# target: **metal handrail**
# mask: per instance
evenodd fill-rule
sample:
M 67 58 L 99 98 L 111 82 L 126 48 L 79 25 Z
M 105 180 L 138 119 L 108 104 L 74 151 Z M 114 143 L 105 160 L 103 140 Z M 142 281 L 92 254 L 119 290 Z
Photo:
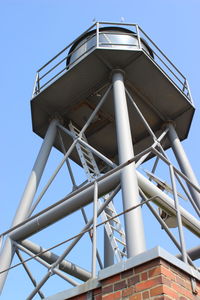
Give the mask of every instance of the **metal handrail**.
M 141 28 L 140 26 L 139 29 L 145 36 L 155 47 L 164 57 L 173 67 L 184 79 L 186 79 L 185 77 L 178 69 L 169 59 L 164 53 L 153 41 Z
M 60 55 L 66 50 L 74 44 L 77 40 L 83 36 L 90 30 L 94 27 L 95 27 L 95 24 L 94 24 L 91 26 L 78 37 L 73 41 L 69 44 L 62 50 L 50 60 L 37 71 L 38 72 L 39 72 L 43 69 L 55 59 Z
M 183 86 L 187 91 L 187 88 L 184 81 L 184 84 L 177 76 L 167 65 L 157 54 L 156 52 L 151 49 L 153 53 L 163 64 L 170 72 Z M 143 49 L 148 56 L 149 56 L 148 52 Z M 158 65 L 160 68 L 159 64 Z M 185 78 L 184 79 L 185 81 Z
M 52 71 L 64 61 L 66 61 L 68 57 L 69 57 L 77 51 L 82 45 L 78 46 L 77 48 L 70 52 L 70 54 L 69 54 L 62 59 L 54 66 L 41 76 L 40 79 L 41 80 Z M 87 42 L 94 37 L 92 35 L 87 41 Z M 64 52 L 63 50 L 62 54 Z
M 192 104 L 193 102 L 191 94 L 188 83 L 186 78 L 164 53 L 153 41 L 142 29 L 139 25 L 135 24 L 127 23 L 105 22 L 96 22 L 86 30 L 78 37 L 74 41 L 69 44 L 62 50 L 45 64 L 37 71 L 33 92 L 33 97 L 42 91 L 46 87 L 56 78 L 60 76 L 76 63 L 82 56 L 90 53 L 92 49 L 99 48 L 103 48 L 104 46 L 121 45 L 127 46 L 126 44 L 114 43 L 107 44 L 107 43 L 99 43 L 99 37 L 101 33 L 100 28 L 101 25 L 106 25 L 123 26 L 135 28 L 134 36 L 137 37 L 138 45 L 137 47 L 142 51 L 148 54 L 142 47 L 141 42 L 143 38 L 141 35 L 143 35 L 150 44 L 148 46 L 157 59 L 156 64 L 167 76 L 181 91 L 188 99 Z M 63 63 L 73 55 L 82 45 L 78 46 L 72 51 L 65 54 L 60 60 L 56 62 L 59 57 L 69 50 L 71 46 L 87 33 L 96 27 L 96 32 L 94 33 L 94 37 L 96 34 L 96 41 L 94 41 L 94 47 L 92 47 L 83 53 L 83 54 L 73 61 L 73 63 L 69 64 L 68 69 L 65 64 L 65 67 L 58 71 L 55 76 L 55 70 Z M 46 77 L 54 71 L 52 78 Z M 41 80 L 45 80 L 45 78 L 48 78 L 47 81 L 41 84 Z M 40 71 L 44 71 L 46 67 L 50 67 L 45 71 L 42 75 Z M 93 34 L 90 38 L 89 39 L 93 38 Z M 128 46 L 132 46 L 129 43 Z M 151 59 L 153 58 L 148 55 Z M 55 62 L 52 66 L 50 65 Z

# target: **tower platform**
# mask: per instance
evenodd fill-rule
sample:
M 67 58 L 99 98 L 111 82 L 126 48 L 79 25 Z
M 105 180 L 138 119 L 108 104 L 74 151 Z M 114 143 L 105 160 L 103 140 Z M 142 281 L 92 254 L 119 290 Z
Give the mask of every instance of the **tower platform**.
M 170 121 L 174 122 L 180 140 L 184 140 L 188 134 L 195 109 L 186 83 L 186 79 L 182 79 L 182 74 L 174 75 L 177 69 L 173 70 L 174 65 L 167 60 L 169 65 L 162 66 L 160 62 L 167 58 L 160 52 L 161 57 L 157 58 L 157 53 L 152 50 L 148 44 L 150 40 L 145 41 L 135 33 L 126 32 L 118 27 L 116 34 L 112 32 L 112 36 L 117 37 L 119 41 L 109 41 L 109 43 L 101 42 L 101 31 L 96 32 L 91 34 L 92 46 L 79 55 L 74 61 L 75 52 L 85 47 L 91 42 L 88 38 L 90 31 L 76 40 L 75 45 L 81 45 L 78 49 L 67 50 L 67 58 L 61 62 L 65 64 L 60 74 L 56 75 L 56 67 L 51 71 L 47 71 L 47 75 L 38 75 L 37 88 L 31 101 L 33 131 L 43 138 L 49 124 L 49 120 L 55 117 L 55 113 L 61 118 L 64 126 L 68 127 L 69 120 L 75 123 L 77 127 L 82 128 L 89 116 L 96 106 L 105 92 L 106 88 L 111 84 L 111 74 L 114 69 L 121 69 L 124 73 L 125 85 L 140 110 L 148 123 L 158 137 L 164 125 Z M 86 134 L 89 144 L 99 151 L 107 157 L 117 162 L 117 148 L 112 89 L 96 118 L 88 128 Z M 151 145 L 152 140 L 130 101 L 128 101 L 128 106 L 130 118 L 130 122 L 135 155 L 139 153 Z M 134 35 L 134 45 L 124 44 L 124 37 L 133 38 Z M 81 164 L 76 153 L 72 153 L 71 158 L 79 164 Z M 70 137 L 65 137 L 64 142 L 67 149 L 71 142 Z M 58 140 L 56 140 L 54 146 L 60 150 L 61 148 Z M 168 140 L 163 147 L 166 149 L 170 146 Z M 52 59 L 49 67 L 47 63 L 43 71 L 50 67 L 54 59 Z M 104 27 L 103 35 L 110 34 Z M 95 42 L 99 37 L 99 43 Z M 56 62 L 60 55 L 56 56 Z M 48 76 L 46 80 L 44 82 L 45 76 Z M 170 72 L 166 71 L 171 68 Z M 72 61 L 70 66 L 70 58 Z

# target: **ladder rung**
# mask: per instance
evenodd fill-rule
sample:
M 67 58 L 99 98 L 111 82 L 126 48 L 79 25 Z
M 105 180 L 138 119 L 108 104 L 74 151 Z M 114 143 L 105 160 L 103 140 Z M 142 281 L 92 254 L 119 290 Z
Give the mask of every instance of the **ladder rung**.
M 126 243 L 125 243 L 117 238 L 115 236 L 115 240 L 116 240 L 121 244 L 126 247 Z
M 116 222 L 114 223 L 119 224 L 118 220 L 114 219 L 112 219 L 109 221 Z M 109 215 L 110 214 L 105 213 L 107 217 L 107 219 L 113 218 Z
M 76 130 L 79 134 L 80 130 L 81 129 L 78 129 L 75 125 L 71 123 L 70 125 L 75 132 Z
M 87 167 L 92 173 L 96 173 L 95 172 L 94 168 L 91 168 L 91 167 L 87 165 Z
M 115 213 L 115 211 L 108 206 L 107 206 L 105 210 L 109 210 L 110 212 Z
M 85 153 L 90 154 L 90 152 L 87 147 L 86 147 L 79 143 L 79 145 L 82 151 L 84 151 L 84 153 L 87 152 Z
M 81 149 L 82 153 L 82 155 L 83 155 L 91 160 L 91 156 L 89 152 L 88 152 L 85 148 L 83 152 L 83 149 Z
M 85 160 L 89 165 L 94 166 L 92 162 L 90 162 L 92 161 L 85 158 Z
M 112 229 L 119 233 L 121 236 L 125 236 L 124 232 L 111 225 L 110 225 Z
M 105 225 L 106 232 L 110 238 L 111 244 L 114 251 L 116 251 L 117 258 L 119 261 L 123 259 L 124 256 L 127 256 L 124 250 L 126 249 L 125 234 L 121 225 L 119 218 L 112 219 L 112 217 L 117 215 L 115 208 L 112 201 L 105 209 L 101 214 L 102 220 L 109 220 Z M 100 172 L 97 165 L 94 157 L 92 151 L 80 142 L 76 143 L 76 148 L 81 161 L 83 167 L 87 175 L 88 181 L 91 182 L 95 178 L 100 177 Z M 69 127 L 71 131 L 74 135 L 74 140 L 77 136 L 87 143 L 87 139 L 84 134 L 80 135 L 81 130 L 71 123 L 70 123 Z M 105 202 L 109 196 L 109 195 L 103 197 Z M 115 237 L 114 234 L 118 236 L 119 238 Z M 123 248 L 122 250 L 119 248 Z

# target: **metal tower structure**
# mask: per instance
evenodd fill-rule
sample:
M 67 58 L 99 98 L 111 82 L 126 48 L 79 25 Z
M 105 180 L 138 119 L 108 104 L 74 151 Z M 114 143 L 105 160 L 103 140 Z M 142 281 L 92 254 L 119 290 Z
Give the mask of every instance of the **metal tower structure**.
M 146 241 L 142 211 L 146 206 L 167 234 L 180 253 L 179 258 L 197 270 L 194 261 L 200 257 L 198 248 L 187 250 L 184 234 L 184 228 L 188 229 L 197 239 L 200 235 L 200 187 L 181 143 L 187 137 L 195 109 L 187 80 L 176 67 L 140 27 L 135 24 L 97 22 L 37 71 L 31 104 L 33 131 L 44 139 L 26 186 L 22 198 L 10 229 L 1 234 L 1 239 L 6 236 L 0 255 L 0 286 L 2 290 L 15 253 L 18 256 L 32 282 L 34 287 L 26 299 L 33 299 L 36 294 L 43 298 L 42 287 L 53 274 L 75 286 L 96 277 L 97 267 L 104 268 L 137 255 L 146 251 Z M 29 238 L 53 224 L 77 211 L 81 211 L 86 225 L 74 236 L 69 238 L 63 253 L 58 254 L 35 243 Z M 68 167 L 72 188 L 66 196 L 41 210 L 36 209 L 64 164 Z M 91 268 L 87 270 L 66 258 L 83 236 L 88 235 L 92 243 Z M 51 151 L 52 146 L 63 154 L 63 158 L 36 198 L 36 193 Z M 37 283 L 22 256 L 23 252 L 48 269 L 45 276 Z M 76 181 L 77 174 L 73 170 L 74 162 L 83 168 L 86 176 L 80 185 Z M 164 175 L 165 181 L 161 179 L 158 171 L 161 163 L 169 173 Z M 100 226 L 104 226 L 104 239 L 98 242 L 97 230 Z M 114 202 L 115 196 L 123 205 L 123 210 L 119 212 Z M 172 161 L 167 151 L 170 147 L 174 152 L 177 164 Z M 182 199 L 187 199 L 192 208 L 188 211 L 182 204 Z M 102 251 L 97 249 L 97 243 L 104 244 L 104 262 L 102 262 Z M 92 217 L 87 215 L 87 206 L 92 203 Z M 150 166 L 144 175 L 141 171 L 141 165 Z M 170 228 L 177 228 L 178 238 Z

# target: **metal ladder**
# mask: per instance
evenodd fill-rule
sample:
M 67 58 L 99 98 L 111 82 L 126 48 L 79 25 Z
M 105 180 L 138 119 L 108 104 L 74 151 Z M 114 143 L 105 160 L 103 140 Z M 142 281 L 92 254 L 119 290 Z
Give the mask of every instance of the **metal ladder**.
M 112 248 L 116 258 L 118 262 L 122 261 L 123 257 L 127 256 L 126 248 L 126 244 L 125 233 L 118 217 L 117 217 L 112 220 L 105 223 L 105 229 L 107 234 Z M 76 149 L 78 153 L 81 163 L 85 171 L 88 181 L 91 182 L 97 178 L 101 175 L 100 171 L 97 165 L 92 152 L 85 146 L 78 142 L 76 145 Z M 111 201 L 106 208 L 100 215 L 103 222 L 108 220 L 109 218 L 117 215 L 115 208 L 112 201 Z M 86 137 L 83 133 L 81 137 L 79 136 L 80 130 L 70 121 L 69 126 L 70 130 L 73 134 L 75 140 L 78 136 L 85 142 L 87 143 Z M 106 201 L 110 194 L 108 194 L 98 200 L 98 207 L 101 207 L 102 201 Z

